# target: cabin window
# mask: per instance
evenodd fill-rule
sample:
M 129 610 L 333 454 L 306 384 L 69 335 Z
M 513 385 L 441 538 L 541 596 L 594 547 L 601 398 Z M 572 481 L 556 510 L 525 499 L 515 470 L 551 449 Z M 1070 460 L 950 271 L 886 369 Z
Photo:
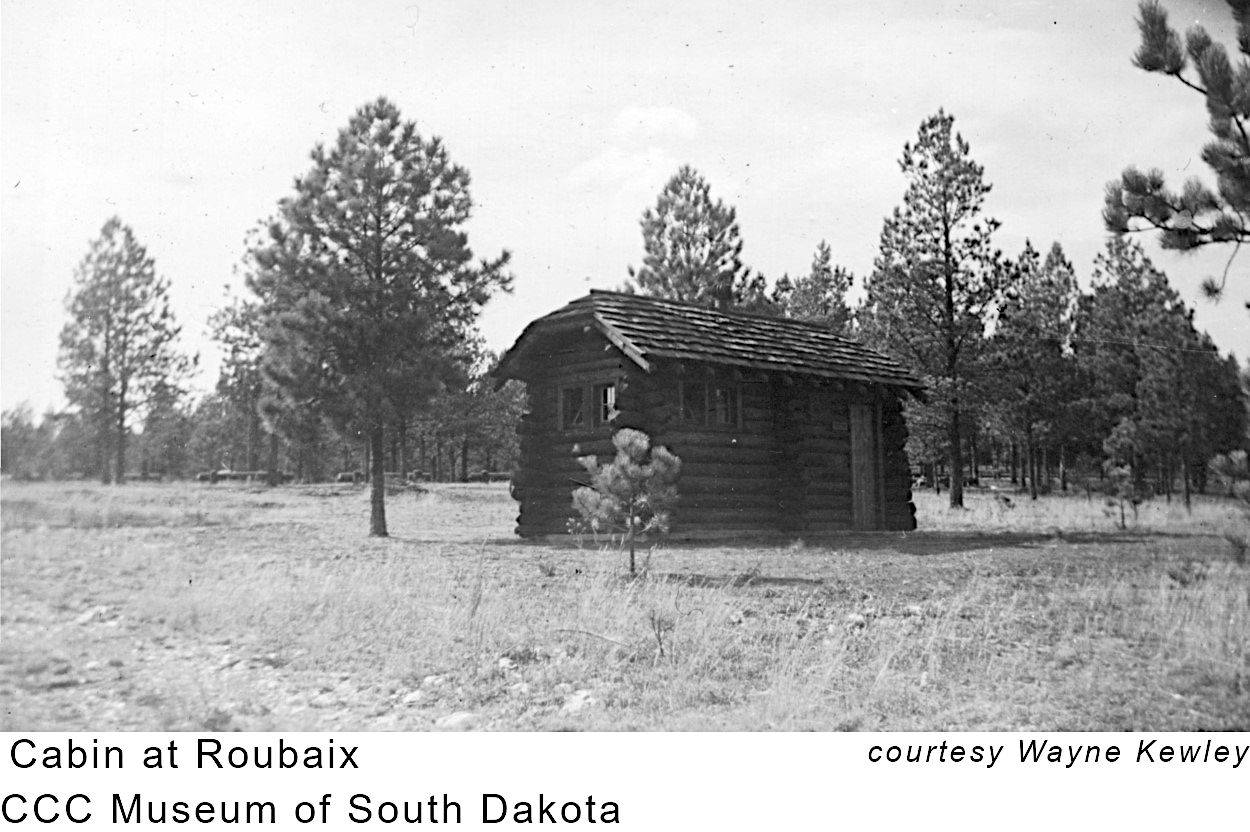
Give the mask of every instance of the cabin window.
M 706 420 L 707 392 L 707 385 L 703 382 L 681 381 L 680 386 L 681 412 L 682 421 L 694 424 L 704 424 Z
M 567 387 L 561 389 L 561 430 L 572 430 L 585 427 L 587 423 L 586 412 L 586 392 L 584 387 Z
M 738 427 L 740 423 L 740 391 L 737 385 L 725 385 L 721 384 L 714 387 L 709 398 L 709 423 L 717 427 Z
M 605 384 L 597 385 L 593 388 L 593 400 L 595 404 L 595 426 L 607 425 L 616 415 L 616 388 L 614 382 Z
M 718 428 L 736 428 L 741 426 L 741 394 L 739 385 L 730 383 L 721 383 L 711 384 L 701 381 L 684 381 L 679 384 L 681 416 L 683 422 L 694 425 Z

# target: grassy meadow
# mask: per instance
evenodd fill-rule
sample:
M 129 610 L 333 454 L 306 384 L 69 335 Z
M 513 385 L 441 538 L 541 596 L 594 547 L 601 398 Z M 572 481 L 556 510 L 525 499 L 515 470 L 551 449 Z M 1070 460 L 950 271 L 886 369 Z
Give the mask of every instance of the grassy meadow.
M 931 493 L 916 495 L 921 532 L 850 535 L 822 540 L 703 546 L 664 544 L 643 553 L 647 574 L 630 581 L 615 549 L 525 544 L 511 535 L 515 507 L 504 485 L 438 485 L 396 493 L 388 501 L 391 539 L 366 538 L 367 494 L 351 486 L 124 485 L 5 483 L 0 488 L 0 729 L 311 729 L 1019 730 L 1250 729 L 1250 566 L 1237 566 L 1225 535 L 1247 525 L 1232 506 L 1215 498 L 1199 498 L 1189 514 L 1179 502 L 1148 504 L 1123 532 L 1116 512 L 1081 495 L 1004 502 L 987 493 L 971 493 L 968 510 L 952 513 Z

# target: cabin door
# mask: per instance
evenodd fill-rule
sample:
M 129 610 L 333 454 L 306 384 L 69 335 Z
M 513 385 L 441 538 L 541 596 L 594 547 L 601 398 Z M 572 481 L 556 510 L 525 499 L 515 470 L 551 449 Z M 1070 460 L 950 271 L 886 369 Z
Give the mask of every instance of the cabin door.
M 878 412 L 874 404 L 851 404 L 849 410 L 852 516 L 853 529 L 862 530 L 880 529 L 881 503 L 880 436 Z

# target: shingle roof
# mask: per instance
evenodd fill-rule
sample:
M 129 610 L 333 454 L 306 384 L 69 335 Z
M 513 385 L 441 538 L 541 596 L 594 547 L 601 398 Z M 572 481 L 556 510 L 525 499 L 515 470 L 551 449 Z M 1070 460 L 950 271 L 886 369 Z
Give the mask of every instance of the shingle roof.
M 533 333 L 565 325 L 591 324 L 635 362 L 648 371 L 650 357 L 706 362 L 772 371 L 892 384 L 917 390 L 924 385 L 896 361 L 853 340 L 839 336 L 819 325 L 794 320 L 739 312 L 725 312 L 686 303 L 624 293 L 596 290 L 531 323 L 501 360 L 495 375 L 514 378 L 513 362 Z

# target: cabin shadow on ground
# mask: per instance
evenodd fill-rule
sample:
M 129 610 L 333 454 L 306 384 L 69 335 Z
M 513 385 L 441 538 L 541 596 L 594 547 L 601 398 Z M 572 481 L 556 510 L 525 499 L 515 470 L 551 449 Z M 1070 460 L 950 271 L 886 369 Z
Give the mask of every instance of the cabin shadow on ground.
M 855 533 L 828 534 L 816 537 L 751 536 L 729 540 L 720 539 L 692 540 L 671 539 L 657 542 L 658 547 L 669 551 L 695 553 L 705 550 L 718 550 L 736 552 L 766 551 L 784 557 L 785 550 L 805 551 L 828 550 L 834 553 L 846 551 L 865 552 L 887 552 L 906 555 L 924 556 L 997 550 L 1006 548 L 1029 549 L 1060 543 L 1074 545 L 1099 544 L 1141 544 L 1153 539 L 1198 539 L 1219 538 L 1218 534 L 1207 532 L 1180 532 L 1116 530 L 1107 532 L 937 531 Z M 586 542 L 580 545 L 571 538 L 528 539 L 517 537 L 492 536 L 478 541 L 485 546 L 516 546 L 598 549 L 606 544 Z M 651 542 L 639 541 L 640 553 L 651 547 Z M 429 542 L 416 538 L 396 537 L 407 542 Z
M 877 551 L 920 556 L 986 551 L 1007 548 L 1035 548 L 1056 543 L 1077 544 L 1133 544 L 1160 537 L 1200 538 L 1213 536 L 1208 534 L 1120 531 L 1098 532 L 1009 532 L 919 531 L 918 532 L 852 533 L 838 534 L 802 539 L 801 549 L 870 552 Z M 732 550 L 782 549 L 799 545 L 793 539 L 771 538 L 764 539 L 725 541 L 678 541 L 664 544 L 665 548 L 685 551 L 711 547 Z
M 804 541 L 801 547 L 776 540 L 689 542 L 672 543 L 665 546 L 669 551 L 695 554 L 708 548 L 730 553 L 757 553 L 767 549 L 772 557 L 784 559 L 788 553 L 812 555 L 830 555 L 871 553 L 923 557 L 951 554 L 979 554 L 988 557 L 1007 549 L 1024 550 L 1048 548 L 1060 544 L 1067 546 L 1092 545 L 1143 545 L 1159 537 L 1195 539 L 1219 538 L 1213 534 L 1111 531 L 1050 533 L 1038 532 L 923 532 L 832 535 Z M 698 587 L 788 587 L 821 586 L 826 579 L 815 577 L 777 576 L 759 573 L 758 569 L 750 572 L 727 571 L 723 573 L 685 572 L 651 573 L 663 581 Z

